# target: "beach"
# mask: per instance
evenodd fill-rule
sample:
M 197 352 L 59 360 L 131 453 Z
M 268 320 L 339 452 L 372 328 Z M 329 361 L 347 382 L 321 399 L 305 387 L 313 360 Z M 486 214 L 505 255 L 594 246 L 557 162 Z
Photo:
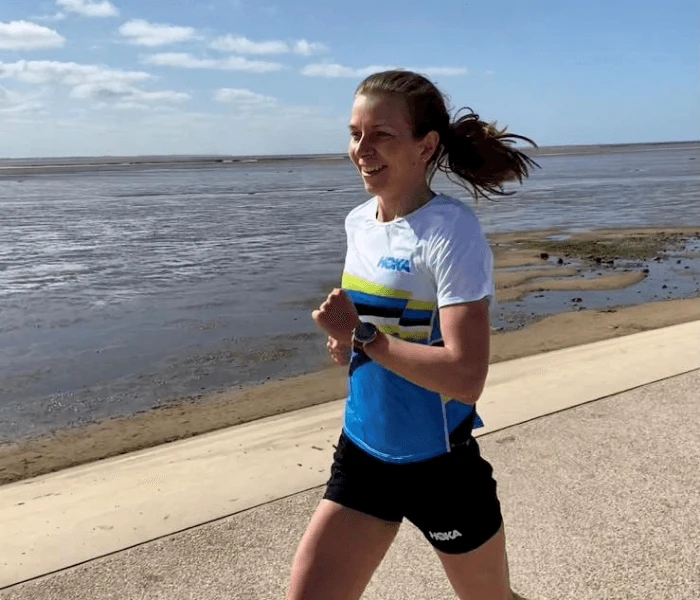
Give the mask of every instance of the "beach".
M 350 162 L 337 157 L 140 157 L 38 161 L 0 161 L 0 409 L 0 485 L 342 398 L 346 391 L 346 370 L 330 364 L 322 335 L 309 315 L 340 281 L 345 248 L 343 218 L 367 197 Z M 478 203 L 443 177 L 434 180 L 435 190 L 462 199 L 477 213 L 495 255 L 496 300 L 491 313 L 493 363 L 700 319 L 700 143 L 682 144 L 540 149 L 536 157 L 540 166 L 523 185 L 509 188 L 516 195 Z
M 700 319 L 700 221 L 696 226 L 653 228 L 602 229 L 571 234 L 555 229 L 494 234 L 489 237 L 495 257 L 497 300 L 511 307 L 509 312 L 499 313 L 501 325 L 493 325 L 491 364 L 513 359 Z M 174 399 L 153 408 L 70 427 L 57 428 L 41 435 L 25 436 L 0 445 L 0 485 L 16 481 L 290 411 L 329 402 L 345 396 L 347 371 L 325 359 L 317 368 L 290 377 L 279 373 L 260 383 L 232 387 L 212 393 Z M 269 346 L 254 359 L 275 365 L 275 359 L 288 345 Z M 321 346 L 324 338 L 317 332 L 313 340 Z M 321 293 L 314 301 L 321 303 Z M 315 308 L 309 301 L 307 309 Z

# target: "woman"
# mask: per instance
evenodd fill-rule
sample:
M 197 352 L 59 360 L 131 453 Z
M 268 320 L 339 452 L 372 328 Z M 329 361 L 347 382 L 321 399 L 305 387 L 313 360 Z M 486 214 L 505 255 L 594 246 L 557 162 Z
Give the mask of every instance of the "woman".
M 341 288 L 333 291 L 312 317 L 328 335 L 329 350 L 336 363 L 349 366 L 349 387 L 343 425 L 326 491 L 298 548 L 292 570 L 287 600 L 358 600 L 393 541 L 404 518 L 416 526 L 434 548 L 459 599 L 511 600 L 503 523 L 491 466 L 481 456 L 471 428 L 480 424 L 474 406 L 483 390 L 489 363 L 489 304 L 494 295 L 492 253 L 474 212 L 460 201 L 431 191 L 432 175 L 440 169 L 478 195 L 503 194 L 502 182 L 527 176 L 532 160 L 509 145 L 514 138 L 530 140 L 496 130 L 471 113 L 451 122 L 442 94 L 429 80 L 416 73 L 399 70 L 372 74 L 356 89 L 350 123 L 349 154 L 372 198 L 351 211 L 345 221 L 348 247 Z

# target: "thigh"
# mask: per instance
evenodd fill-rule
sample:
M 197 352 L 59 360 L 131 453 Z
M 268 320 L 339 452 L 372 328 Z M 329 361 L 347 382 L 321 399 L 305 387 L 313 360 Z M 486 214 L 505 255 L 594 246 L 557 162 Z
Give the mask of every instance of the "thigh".
M 287 600 L 354 600 L 359 598 L 396 535 L 403 517 L 401 499 L 393 482 L 397 477 L 395 468 L 372 457 L 354 444 L 343 434 L 339 439 L 324 497 L 299 545 L 293 566 Z
M 436 550 L 446 574 L 459 600 L 518 600 L 519 596 L 515 595 L 511 590 L 509 578 L 504 529 L 502 524 L 495 535 L 475 549 L 464 553 L 446 553 Z
M 501 508 L 497 493 L 497 486 L 491 465 L 482 457 L 476 440 L 472 438 L 467 446 L 456 448 L 452 452 L 418 465 L 412 479 L 412 488 L 407 496 L 411 499 L 404 516 L 420 529 L 424 536 L 435 549 L 446 554 L 463 554 L 476 549 L 495 536 L 502 524 Z
M 402 471 L 401 466 L 384 462 L 370 455 L 354 443 L 344 433 L 340 435 L 334 456 L 330 477 L 327 483 L 324 499 L 333 501 L 338 504 L 384 521 L 401 522 L 404 515 L 404 497 L 401 493 Z
M 467 446 L 456 448 L 450 453 L 419 465 L 414 480 L 413 499 L 406 513 L 406 518 L 416 525 L 436 551 L 459 598 L 474 600 L 511 600 L 501 509 L 491 465 L 481 457 L 477 441 L 472 438 Z
M 356 600 L 360 598 L 365 588 L 393 541 L 400 526 L 398 522 L 386 521 L 323 498 L 302 539 L 293 562 L 287 600 Z

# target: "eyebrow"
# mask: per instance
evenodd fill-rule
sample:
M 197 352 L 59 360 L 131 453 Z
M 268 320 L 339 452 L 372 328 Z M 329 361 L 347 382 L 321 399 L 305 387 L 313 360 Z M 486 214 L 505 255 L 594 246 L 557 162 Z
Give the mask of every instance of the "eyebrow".
M 373 125 L 372 128 L 375 128 L 373 129 L 384 127 L 393 128 L 393 126 L 388 123 L 382 122 L 381 123 Z M 357 129 L 358 129 L 358 126 L 349 123 L 348 127 L 350 130 Z

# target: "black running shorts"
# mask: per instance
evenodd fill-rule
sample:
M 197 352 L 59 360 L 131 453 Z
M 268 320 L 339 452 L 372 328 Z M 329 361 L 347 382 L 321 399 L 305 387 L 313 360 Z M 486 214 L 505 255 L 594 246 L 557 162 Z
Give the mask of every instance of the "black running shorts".
M 388 463 L 372 456 L 351 441 L 344 433 L 340 435 L 324 497 L 341 505 L 387 521 L 400 522 L 405 518 L 414 524 L 437 550 L 452 554 L 465 553 L 477 548 L 496 534 L 502 523 L 501 509 L 491 465 L 481 455 L 478 445 L 469 428 L 469 433 L 452 447 L 451 452 L 427 460 L 405 464 Z

